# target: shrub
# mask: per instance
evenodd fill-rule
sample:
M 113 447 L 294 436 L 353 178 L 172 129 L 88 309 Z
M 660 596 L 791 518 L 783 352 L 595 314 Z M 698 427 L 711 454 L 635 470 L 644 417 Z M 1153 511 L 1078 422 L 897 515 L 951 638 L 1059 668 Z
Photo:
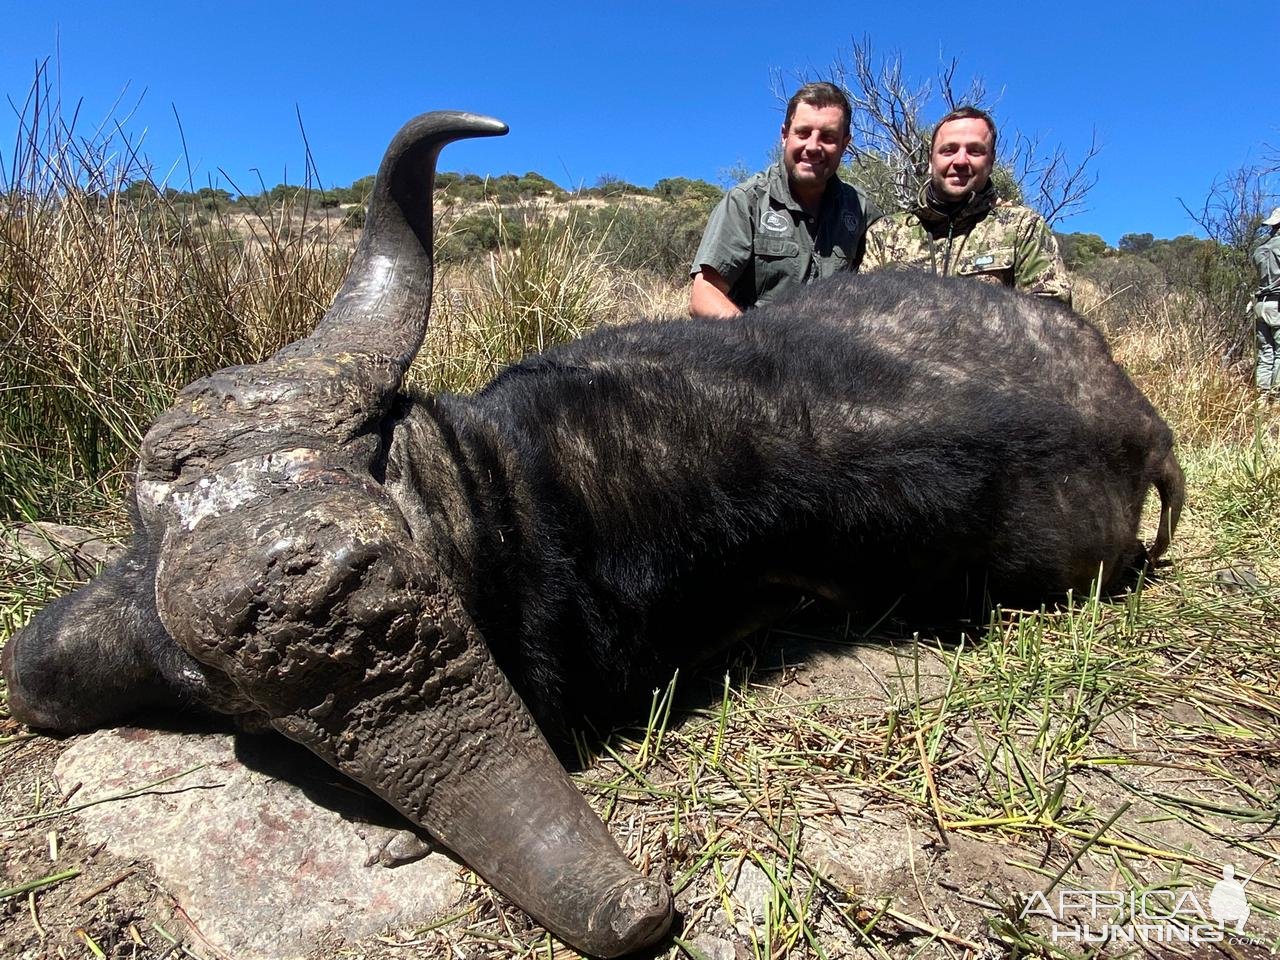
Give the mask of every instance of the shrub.
M 713 203 L 718 201 L 722 195 L 720 188 L 704 180 L 697 180 L 680 177 L 659 179 L 653 189 L 653 195 L 668 201 L 676 201 L 686 199 Z
M 656 277 L 683 283 L 688 281 L 688 271 L 702 236 L 711 209 L 718 198 L 703 196 L 673 203 L 633 202 L 619 203 L 598 209 L 583 217 L 584 227 L 601 237 L 601 246 L 623 269 L 646 272 Z
M 443 264 L 462 262 L 496 250 L 502 241 L 511 246 L 518 246 L 525 230 L 523 214 L 519 212 L 504 215 L 503 209 L 498 203 L 494 202 L 475 212 L 467 213 L 450 222 L 442 218 L 438 224 L 435 246 L 436 259 Z
M 1144 317 L 1159 310 L 1171 298 L 1188 305 L 1224 362 L 1235 362 L 1251 355 L 1253 347 L 1253 323 L 1246 310 L 1254 280 L 1253 268 L 1243 253 L 1216 241 L 1187 235 L 1169 240 L 1152 238 L 1151 234 L 1127 234 L 1120 240 L 1120 254 L 1098 259 L 1081 267 L 1080 274 L 1097 287 L 1104 302 L 1098 304 L 1108 322 L 1121 326 L 1133 317 Z
M 1074 271 L 1091 265 L 1112 251 L 1102 237 L 1095 234 L 1078 233 L 1055 233 L 1063 260 L 1067 268 Z

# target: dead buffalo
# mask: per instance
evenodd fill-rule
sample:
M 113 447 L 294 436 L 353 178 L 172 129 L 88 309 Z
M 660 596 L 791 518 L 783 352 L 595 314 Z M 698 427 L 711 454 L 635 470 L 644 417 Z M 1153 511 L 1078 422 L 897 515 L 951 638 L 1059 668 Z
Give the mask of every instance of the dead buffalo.
M 496 120 L 438 112 L 411 120 L 387 150 L 351 274 L 315 333 L 258 365 L 224 370 L 188 387 L 144 439 L 134 491 L 135 536 L 129 552 L 88 586 L 53 603 L 5 646 L 3 662 L 12 714 L 34 726 L 68 731 L 111 722 L 140 704 L 197 704 L 269 724 L 385 798 L 562 938 L 589 954 L 616 956 L 662 938 L 672 918 L 669 889 L 636 873 L 564 773 L 544 737 L 667 680 L 674 668 L 781 610 L 801 591 L 855 607 L 901 593 L 1031 603 L 1086 589 L 1099 574 L 1106 589 L 1147 556 L 1138 540 L 1139 511 L 1153 483 L 1164 507 L 1152 554 L 1166 547 L 1181 505 L 1182 481 L 1167 426 L 1114 362 L 1098 332 L 1065 308 L 999 289 L 907 273 L 834 279 L 732 322 L 665 322 L 606 329 L 510 367 L 474 397 L 406 395 L 400 383 L 424 336 L 431 288 L 432 174 L 438 150 L 452 139 L 505 132 Z

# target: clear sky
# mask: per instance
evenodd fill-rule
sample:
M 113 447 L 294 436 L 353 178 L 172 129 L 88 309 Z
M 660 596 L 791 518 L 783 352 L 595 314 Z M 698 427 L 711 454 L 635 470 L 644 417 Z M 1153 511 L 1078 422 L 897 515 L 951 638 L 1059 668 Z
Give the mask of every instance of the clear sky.
M 997 98 L 996 119 L 1081 155 L 1095 130 L 1103 149 L 1093 166 L 1099 178 L 1087 211 L 1057 225 L 1059 230 L 1097 232 L 1113 244 L 1126 232 L 1151 232 L 1163 238 L 1196 231 L 1177 199 L 1196 207 L 1215 178 L 1280 146 L 1280 2 L 1272 0 L 1130 2 L 1125 0 L 1006 4 L 952 2 L 795 4 L 653 1 L 639 4 L 467 2 L 272 3 L 268 0 L 191 4 L 0 0 L 0 92 L 20 106 L 43 57 L 58 71 L 65 113 L 81 100 L 79 129 L 86 132 L 114 111 L 160 172 L 177 166 L 171 186 L 187 186 L 175 114 L 180 118 L 197 186 L 300 182 L 304 155 L 298 113 L 324 185 L 342 185 L 374 171 L 385 143 L 404 120 L 425 109 L 462 109 L 497 116 L 512 127 L 507 138 L 451 145 L 440 167 L 484 174 L 536 171 L 570 188 L 591 185 L 604 173 L 646 186 L 671 175 L 717 180 L 732 165 L 765 166 L 782 118 L 770 76 L 820 73 L 864 34 L 880 52 L 900 52 L 907 74 L 924 81 L 943 59 L 959 59 L 961 76 L 981 75 Z M 17 126 L 14 109 L 0 104 L 0 159 L 9 164 Z

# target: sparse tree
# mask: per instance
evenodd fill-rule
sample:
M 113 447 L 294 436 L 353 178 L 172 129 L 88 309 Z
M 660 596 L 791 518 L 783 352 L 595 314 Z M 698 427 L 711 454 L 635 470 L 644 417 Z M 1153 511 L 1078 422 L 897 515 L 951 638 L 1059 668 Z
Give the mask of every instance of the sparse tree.
M 1280 154 L 1262 164 L 1242 166 L 1215 180 L 1198 207 L 1193 208 L 1180 198 L 1179 202 L 1190 218 L 1212 239 L 1223 245 L 1247 255 L 1256 242 L 1261 222 L 1268 211 L 1280 201 Z
M 1055 234 L 1065 265 L 1072 270 L 1087 267 L 1108 253 L 1110 249 L 1105 240 L 1097 234 L 1076 232 L 1078 233 Z
M 639 187 L 615 175 L 606 173 L 599 176 L 595 186 L 588 191 L 601 197 L 615 199 L 627 194 L 643 195 L 649 192 L 646 188 Z
M 721 195 L 721 191 L 718 187 L 703 180 L 698 180 L 681 177 L 659 179 L 654 185 L 653 194 L 661 199 L 668 200 L 680 200 L 686 198 L 704 200 L 718 200 Z
M 717 175 L 717 181 L 721 187 L 727 190 L 746 180 L 753 172 L 743 159 L 738 159 L 733 163 L 718 170 Z
M 220 212 L 228 209 L 233 204 L 233 198 L 228 190 L 207 186 L 199 189 L 195 195 L 200 206 L 204 209 L 211 212 Z
M 1140 254 L 1154 246 L 1155 238 L 1151 232 L 1145 233 L 1131 233 L 1123 235 L 1118 242 L 1118 250 L 1123 253 Z

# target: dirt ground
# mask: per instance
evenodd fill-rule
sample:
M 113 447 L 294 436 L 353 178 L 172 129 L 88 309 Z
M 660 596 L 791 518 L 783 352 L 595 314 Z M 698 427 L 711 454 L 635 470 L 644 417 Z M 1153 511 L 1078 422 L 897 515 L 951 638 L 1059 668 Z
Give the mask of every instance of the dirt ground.
M 925 802 L 898 795 L 870 774 L 858 732 L 912 698 L 928 700 L 942 694 L 950 676 L 941 654 L 906 644 L 857 646 L 792 637 L 767 645 L 733 711 L 716 712 L 714 683 L 702 677 L 703 694 L 679 705 L 660 750 L 615 736 L 614 750 L 578 775 L 580 784 L 632 858 L 674 883 L 680 917 L 677 935 L 652 956 L 723 960 L 762 957 L 911 957 L 1094 956 L 1099 948 L 1081 942 L 1080 925 L 1058 924 L 1062 891 L 1179 890 L 1207 909 L 1214 870 L 1229 862 L 1254 870 L 1257 852 L 1270 849 L 1273 860 L 1256 878 L 1275 888 L 1275 808 L 1243 827 L 1237 817 L 1215 820 L 1211 809 L 1197 827 L 1170 815 L 1160 799 L 1172 790 L 1214 789 L 1176 761 L 1110 770 L 1102 764 L 1070 779 L 1068 809 L 1104 812 L 1124 809 L 1125 841 L 1100 853 L 1078 829 L 1000 834 L 981 824 L 945 830 Z M 93 784 L 57 784 L 53 765 L 74 742 L 33 736 L 8 718 L 0 723 L 0 886 L 10 888 L 46 878 L 46 886 L 0 898 L 0 958 L 225 958 L 216 929 L 196 924 L 149 861 L 117 857 L 110 842 L 90 842 L 76 815 L 43 816 L 97 794 Z M 360 938 L 333 927 L 297 954 L 313 960 L 389 960 L 413 957 L 576 957 L 456 864 L 459 897 L 448 911 Z M 1100 955 L 1262 957 L 1280 940 L 1280 925 L 1268 903 L 1254 896 L 1246 937 L 1204 944 L 1111 941 Z M 758 770 L 753 780 L 690 774 L 690 756 L 715 739 L 729 749 L 758 759 L 801 747 L 810 769 L 786 780 L 786 764 L 731 767 Z M 1110 717 L 1096 738 L 1114 749 L 1141 750 L 1147 732 L 1179 721 L 1185 702 L 1146 704 Z M 991 769 L 956 761 L 931 773 L 980 794 Z M 1065 863 L 1067 879 L 1027 918 L 1019 914 Z M 1257 756 L 1258 784 L 1274 781 L 1274 756 Z M 826 730 L 850 732 L 830 746 L 800 742 Z M 957 723 L 947 735 L 962 741 L 970 733 Z M 114 803 L 142 804 L 139 796 Z

